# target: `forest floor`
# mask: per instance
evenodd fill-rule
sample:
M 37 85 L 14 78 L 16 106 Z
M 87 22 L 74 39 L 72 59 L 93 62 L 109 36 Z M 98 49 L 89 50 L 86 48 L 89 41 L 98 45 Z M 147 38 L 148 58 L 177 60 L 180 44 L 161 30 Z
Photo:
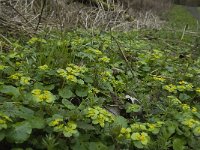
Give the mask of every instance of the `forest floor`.
M 60 150 L 107 150 L 136 149 L 159 150 L 171 149 L 176 150 L 200 150 L 200 132 L 200 35 L 197 21 L 182 7 L 176 6 L 167 14 L 162 17 L 168 21 L 163 29 L 142 29 L 123 32 L 88 29 L 79 29 L 67 31 L 45 31 L 41 34 L 30 37 L 10 37 L 0 36 L 0 148 L 6 150 L 31 150 L 35 149 Z

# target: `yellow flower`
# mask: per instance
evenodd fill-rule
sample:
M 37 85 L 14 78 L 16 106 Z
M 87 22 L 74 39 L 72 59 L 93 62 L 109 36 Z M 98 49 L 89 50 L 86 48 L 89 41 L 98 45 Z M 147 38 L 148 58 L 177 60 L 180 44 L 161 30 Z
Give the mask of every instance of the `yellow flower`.
M 131 135 L 130 136 L 131 130 L 130 128 L 121 128 L 120 133 L 118 137 L 118 138 L 122 138 L 125 137 L 126 139 L 130 139 Z
M 194 128 L 193 132 L 195 136 L 200 136 L 200 126 L 198 126 Z
M 19 66 L 23 63 L 21 62 L 16 62 L 15 64 L 17 65 L 15 66 Z
M 0 124 L 6 124 L 6 121 L 1 119 L 0 120 Z
M 71 137 L 72 135 L 77 133 L 78 132 L 76 128 L 77 128 L 77 124 L 75 122 L 71 121 L 69 121 L 66 125 L 65 127 L 64 125 L 63 132 L 64 136 L 67 137 Z
M 93 87 L 94 88 L 92 88 L 87 92 L 91 93 L 95 93 L 96 94 L 100 92 L 98 89 Z
M 42 66 L 37 67 L 41 70 L 48 70 L 49 68 L 46 64 Z
M 166 79 L 160 76 L 153 76 L 153 79 L 161 82 L 164 82 Z
M 44 100 L 49 103 L 51 103 L 55 100 L 55 96 L 49 91 L 46 91 L 46 89 L 43 93 L 43 97 L 44 95 L 43 100 Z
M 175 93 L 177 92 L 177 87 L 175 85 L 169 84 L 170 85 L 165 85 L 163 88 L 170 92 Z
M 67 76 L 67 72 L 63 69 L 58 69 L 57 72 L 60 76 L 65 77 Z
M 192 84 L 185 81 L 180 81 L 179 84 L 181 84 L 177 86 L 177 89 L 180 91 L 186 91 L 184 90 L 191 91 L 193 87 L 193 85 Z
M 100 50 L 92 48 L 88 48 L 88 49 L 84 51 L 84 52 L 97 55 L 102 55 L 102 52 Z
M 173 96 L 167 96 L 172 104 L 175 105 L 180 105 L 181 103 L 181 102 L 177 97 Z
M 29 85 L 31 83 L 29 82 L 31 78 L 29 77 L 21 77 L 20 82 L 22 85 Z
M 200 93 L 200 88 L 196 88 L 196 92 L 199 93 Z
M 109 63 L 110 62 L 110 58 L 107 57 L 107 56 L 103 56 L 105 57 L 99 58 L 99 61 L 106 62 L 104 63 Z
M 57 119 L 56 119 L 50 122 L 49 125 L 50 126 L 56 126 L 60 124 L 61 121 L 62 123 L 63 119 L 59 118 Z
M 101 108 L 98 106 L 97 106 L 93 108 L 88 108 L 87 111 L 86 117 L 88 117 L 92 119 L 92 123 L 94 124 L 98 124 L 102 127 L 106 126 L 105 125 L 105 122 L 112 122 L 114 119 L 111 113 L 107 112 L 106 110 Z
M 191 118 L 189 119 L 184 119 L 186 120 L 182 121 L 182 124 L 188 126 L 190 128 L 192 128 L 199 124 L 200 124 L 198 121 Z
M 20 79 L 20 77 L 24 74 L 20 73 L 16 73 L 12 75 L 8 78 L 10 78 L 16 80 Z
M 40 95 L 41 94 L 41 90 L 39 89 L 34 89 L 33 91 L 32 89 L 32 94 L 36 95 Z
M 190 106 L 186 104 L 182 104 L 182 109 L 186 111 L 189 110 L 190 110 Z
M 194 107 L 193 106 L 191 111 L 193 112 L 197 112 L 197 108 Z
M 149 137 L 147 133 L 143 132 L 141 134 L 137 132 L 135 134 L 134 132 L 131 136 L 131 139 L 135 141 L 140 141 L 143 145 L 147 145 L 147 144 L 149 141 Z
M 70 67 L 68 67 L 66 68 L 67 72 L 72 72 L 74 70 Z
M 57 98 L 49 91 L 44 90 L 43 92 L 39 89 L 35 89 L 33 90 L 32 91 L 33 97 L 35 101 L 40 102 L 44 101 L 48 103 L 50 103 L 55 102 L 53 101 Z
M 135 123 L 131 125 L 131 129 L 135 131 L 140 130 L 147 130 L 145 125 L 140 123 Z
M 178 83 L 182 85 L 183 84 L 187 84 L 187 82 L 183 81 L 181 81 Z
M 73 82 L 77 82 L 77 80 L 76 76 L 72 75 L 68 75 L 67 74 L 66 79 Z
M 5 70 L 3 69 L 7 68 L 7 66 L 1 65 L 0 66 L 0 70 Z

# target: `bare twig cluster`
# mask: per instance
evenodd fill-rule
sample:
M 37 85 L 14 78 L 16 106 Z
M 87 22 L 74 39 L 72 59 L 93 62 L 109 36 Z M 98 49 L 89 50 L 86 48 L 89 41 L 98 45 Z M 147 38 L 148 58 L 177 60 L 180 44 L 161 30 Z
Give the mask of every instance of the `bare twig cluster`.
M 0 28 L 7 28 L 7 30 L 18 29 L 22 31 L 30 32 L 34 33 L 40 31 L 44 29 L 52 29 L 56 28 L 62 30 L 68 28 L 78 27 L 89 28 L 102 28 L 105 30 L 111 29 L 114 30 L 128 30 L 134 28 L 140 29 L 141 28 L 158 28 L 162 25 L 163 21 L 161 21 L 152 6 L 156 4 L 147 4 L 152 8 L 146 9 L 147 8 L 145 0 L 141 0 L 144 2 L 139 6 L 145 5 L 144 10 L 139 10 L 136 8 L 138 0 L 133 0 L 134 2 L 133 4 L 131 0 L 123 0 L 125 1 L 117 0 L 88 0 L 89 3 L 84 3 L 80 0 L 17 0 L 0 0 Z M 153 0 L 148 0 L 148 3 L 153 2 Z M 97 5 L 91 5 L 92 2 L 96 4 Z M 168 8 L 168 4 L 164 7 Z

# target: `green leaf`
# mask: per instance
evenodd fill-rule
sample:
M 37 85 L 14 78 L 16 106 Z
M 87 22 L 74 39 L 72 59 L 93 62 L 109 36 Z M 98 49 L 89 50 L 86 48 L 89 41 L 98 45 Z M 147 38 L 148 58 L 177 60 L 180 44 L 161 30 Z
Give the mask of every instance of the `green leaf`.
M 142 149 L 144 147 L 141 142 L 137 141 L 134 141 L 134 146 L 140 149 Z
M 175 138 L 173 141 L 173 150 L 184 150 L 185 141 L 184 140 L 179 138 Z
M 30 109 L 23 106 L 19 106 L 18 108 L 17 106 L 18 110 L 15 115 L 20 118 L 27 119 L 31 118 L 34 114 L 34 111 Z
M 114 121 L 114 125 L 118 125 L 125 128 L 129 125 L 128 124 L 127 119 L 121 116 L 117 116 Z
M 73 97 L 74 95 L 70 88 L 66 87 L 64 88 L 59 90 L 59 94 L 62 98 L 66 98 L 67 99 Z
M 188 95 L 184 93 L 180 93 L 179 98 L 180 100 L 185 101 L 190 99 L 191 97 Z
M 141 106 L 137 104 L 128 104 L 126 110 L 127 113 L 135 112 L 139 112 L 141 110 Z
M 69 100 L 65 99 L 63 99 L 62 102 L 62 104 L 66 107 L 71 110 L 76 108 Z
M 95 130 L 94 126 L 93 126 L 90 124 L 83 122 L 77 122 L 78 129 L 79 128 L 86 130 Z
M 17 97 L 21 95 L 20 94 L 19 89 L 13 86 L 7 85 L 2 85 L 4 86 L 0 87 L 0 92 L 6 94 Z
M 45 123 L 44 118 L 34 116 L 32 117 L 27 120 L 30 124 L 32 128 L 39 129 L 43 129 L 45 127 Z
M 22 121 L 24 122 L 19 122 L 13 125 L 13 128 L 8 132 L 7 136 L 8 140 L 12 141 L 16 143 L 22 143 L 28 139 L 32 131 L 32 128 L 30 123 L 26 121 Z
M 87 149 L 92 150 L 108 150 L 108 147 L 102 143 L 100 142 L 89 142 L 89 148 Z
M 93 81 L 92 77 L 88 76 L 84 76 L 84 81 L 88 83 L 93 83 Z
M 88 143 L 84 142 L 76 142 L 76 143 L 72 148 L 72 150 L 88 150 Z
M 78 88 L 77 88 L 75 92 L 77 96 L 82 97 L 86 97 L 88 94 L 88 88 L 86 87 L 80 87 Z
M 2 141 L 5 137 L 5 131 L 1 130 L 0 133 L 0 141 Z

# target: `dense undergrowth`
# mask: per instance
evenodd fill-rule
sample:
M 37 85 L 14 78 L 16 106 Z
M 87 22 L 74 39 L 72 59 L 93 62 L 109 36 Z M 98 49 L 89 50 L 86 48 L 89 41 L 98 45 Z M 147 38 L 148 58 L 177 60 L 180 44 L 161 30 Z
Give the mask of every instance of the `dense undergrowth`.
M 29 39 L 21 36 L 18 40 L 4 37 L 0 41 L 0 149 L 25 150 L 37 149 L 58 150 L 112 150 L 131 149 L 166 150 L 170 149 L 179 150 L 199 150 L 200 134 L 200 106 L 199 102 L 200 96 L 200 40 L 198 32 L 192 32 L 197 30 L 196 21 L 181 7 L 175 6 L 167 17 L 169 21 L 166 28 L 161 30 L 146 30 L 126 32 L 110 32 L 85 30 L 79 30 L 62 33 L 55 32 L 42 34 Z M 183 32 L 187 24 L 187 29 Z
M 167 14 L 168 21 L 167 24 L 168 27 L 175 28 L 177 30 L 182 30 L 185 26 L 189 26 L 187 28 L 187 30 L 192 31 L 198 31 L 199 29 L 199 24 L 195 17 L 193 16 L 192 15 L 188 10 L 187 12 L 187 8 L 182 6 L 176 5 L 175 4 Z
M 194 36 L 186 35 L 182 38 L 182 34 L 163 31 L 134 31 L 125 33 L 116 32 L 84 31 L 78 30 L 60 34 L 56 33 L 34 37 L 25 41 L 21 41 L 11 40 L 9 45 L 5 39 L 0 41 L 0 128 L 0 147 L 6 149 L 45 149 L 52 150 L 56 149 L 61 150 L 71 149 L 75 150 L 138 149 L 160 150 L 171 149 L 177 150 L 188 149 L 198 150 L 200 139 L 200 107 L 199 103 L 200 95 L 200 65 L 199 38 Z M 127 101 L 127 96 L 133 101 Z

